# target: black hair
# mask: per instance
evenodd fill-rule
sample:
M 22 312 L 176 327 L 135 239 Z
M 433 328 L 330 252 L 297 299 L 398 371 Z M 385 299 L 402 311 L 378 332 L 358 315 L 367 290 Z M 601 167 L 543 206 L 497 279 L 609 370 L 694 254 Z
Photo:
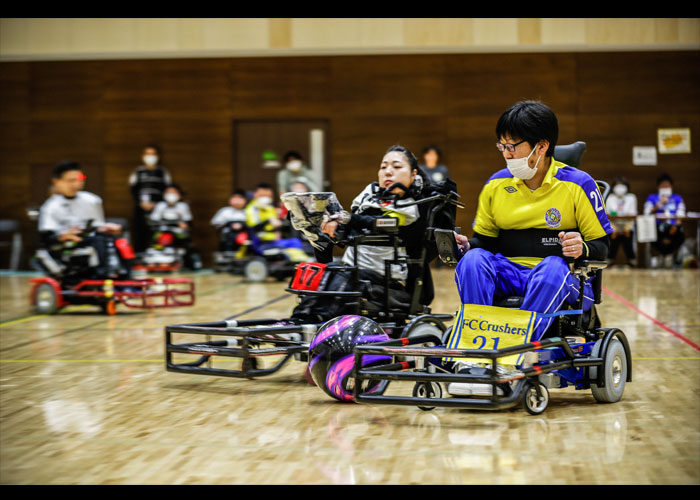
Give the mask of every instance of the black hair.
M 414 154 L 406 148 L 400 145 L 392 145 L 385 153 L 385 155 L 391 152 L 401 152 L 408 162 L 412 171 L 417 171 L 416 176 L 420 177 L 421 181 L 417 182 L 414 178 L 414 182 L 409 189 L 409 194 L 418 194 L 426 186 L 431 183 L 430 178 L 419 166 L 418 161 Z
M 442 153 L 439 147 L 435 145 L 431 144 L 424 147 L 422 153 L 423 157 L 427 152 L 434 151 L 438 156 L 440 158 L 442 157 Z
M 496 128 L 496 136 L 499 140 L 507 135 L 516 140 L 526 140 L 532 149 L 540 140 L 546 140 L 550 143 L 545 156 L 552 157 L 558 138 L 558 120 L 553 111 L 547 106 L 540 102 L 534 101 L 520 101 L 505 111 L 498 120 Z
M 630 186 L 628 180 L 623 176 L 619 176 L 614 180 L 612 185 L 613 187 L 618 184 L 622 184 L 626 186 L 629 192 Z
M 177 190 L 181 197 L 184 197 L 186 193 L 185 193 L 179 185 L 175 183 L 172 183 L 165 186 L 164 191 L 168 189 L 169 188 L 173 188 Z
M 235 189 L 234 189 L 230 197 L 237 195 L 241 196 L 247 199 L 247 194 L 245 190 L 241 188 L 237 188 Z
M 82 169 L 78 163 L 74 161 L 62 161 L 54 166 L 52 176 L 55 179 L 60 179 L 65 172 L 76 170 L 78 171 L 82 171 Z
M 256 190 L 261 189 L 267 189 L 274 190 L 272 185 L 266 182 L 261 182 L 256 186 Z
M 296 159 L 301 160 L 303 159 L 302 155 L 299 152 L 295 151 L 289 151 L 284 155 L 283 160 L 284 163 L 288 162 L 292 158 Z
M 671 183 L 673 186 L 673 181 L 671 176 L 670 175 L 666 173 L 662 173 L 658 178 L 657 176 L 656 184 L 657 186 L 661 184 L 662 182 L 667 181 Z
M 392 145 L 385 153 L 385 155 L 391 152 L 396 151 L 402 153 L 410 165 L 411 170 L 419 170 L 418 161 L 414 154 L 406 148 L 400 145 Z

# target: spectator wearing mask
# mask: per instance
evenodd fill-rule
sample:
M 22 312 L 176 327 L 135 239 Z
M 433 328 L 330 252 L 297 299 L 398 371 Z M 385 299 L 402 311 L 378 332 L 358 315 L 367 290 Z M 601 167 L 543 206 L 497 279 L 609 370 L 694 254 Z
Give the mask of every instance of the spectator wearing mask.
M 421 167 L 433 183 L 437 184 L 443 181 L 449 177 L 449 172 L 447 167 L 439 162 L 440 161 L 442 154 L 440 149 L 434 145 L 428 145 L 423 150 L 423 163 Z
M 150 215 L 157 203 L 163 200 L 163 196 L 166 186 L 172 184 L 171 176 L 167 169 L 159 165 L 159 150 L 157 146 L 149 145 L 144 148 L 142 156 L 143 164 L 135 169 L 129 178 L 129 182 L 134 203 L 134 219 L 132 235 L 135 250 L 139 252 L 144 251 L 151 239 L 151 232 L 149 223 Z
M 229 251 L 237 249 L 239 245 L 237 239 L 243 238 L 238 235 L 246 231 L 246 215 L 245 208 L 248 202 L 245 190 L 237 188 L 229 198 L 229 205 L 218 210 L 211 220 L 211 225 L 215 226 L 220 235 L 220 251 Z
M 627 264 L 631 266 L 637 265 L 633 246 L 634 240 L 633 233 L 634 223 L 634 219 L 614 219 L 615 216 L 636 216 L 638 212 L 637 207 L 637 197 L 629 191 L 629 182 L 623 177 L 618 177 L 613 183 L 612 190 L 606 201 L 606 210 L 609 216 L 613 217 L 611 224 L 613 228 L 609 253 L 608 258 L 611 265 L 614 261 L 621 244 L 627 259 Z
M 313 176 L 313 172 L 304 164 L 301 154 L 295 151 L 289 151 L 284 155 L 283 160 L 284 167 L 277 173 L 277 188 L 280 193 L 287 192 L 289 187 L 296 178 L 304 178 L 306 183 L 312 192 L 319 190 L 315 183 L 311 180 Z
M 280 230 L 282 223 L 278 217 L 277 209 L 274 205 L 274 194 L 272 186 L 266 183 L 260 183 L 256 188 L 252 199 L 245 209 L 247 225 L 261 241 L 266 242 L 275 241 L 281 239 Z
M 657 192 L 649 195 L 644 206 L 644 214 L 662 215 L 668 217 L 676 216 L 684 217 L 686 213 L 685 203 L 680 195 L 673 192 L 673 181 L 670 175 L 664 173 L 657 178 Z M 657 219 L 657 240 L 652 246 L 663 256 L 665 267 L 672 267 L 674 263 L 674 254 L 681 246 L 685 238 L 681 222 L 676 219 Z

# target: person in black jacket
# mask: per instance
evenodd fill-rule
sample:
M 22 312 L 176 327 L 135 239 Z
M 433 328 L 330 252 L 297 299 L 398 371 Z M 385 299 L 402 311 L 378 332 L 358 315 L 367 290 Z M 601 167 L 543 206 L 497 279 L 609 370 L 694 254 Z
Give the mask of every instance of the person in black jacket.
M 159 165 L 159 150 L 157 146 L 149 145 L 144 148 L 142 156 L 143 164 L 135 169 L 129 178 L 129 182 L 134 205 L 134 218 L 132 236 L 135 252 L 143 252 L 149 245 L 151 238 L 151 231 L 149 223 L 150 214 L 158 202 L 162 201 L 165 188 L 172 183 L 172 178 L 167 169 Z

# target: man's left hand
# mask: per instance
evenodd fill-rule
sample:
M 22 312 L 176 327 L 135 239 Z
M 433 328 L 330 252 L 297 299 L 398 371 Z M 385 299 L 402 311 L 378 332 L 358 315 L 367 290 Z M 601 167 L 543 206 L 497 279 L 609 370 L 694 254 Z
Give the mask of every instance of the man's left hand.
M 562 252 L 565 257 L 579 258 L 583 253 L 583 240 L 580 233 L 576 232 L 565 232 L 561 231 L 558 235 L 562 245 Z

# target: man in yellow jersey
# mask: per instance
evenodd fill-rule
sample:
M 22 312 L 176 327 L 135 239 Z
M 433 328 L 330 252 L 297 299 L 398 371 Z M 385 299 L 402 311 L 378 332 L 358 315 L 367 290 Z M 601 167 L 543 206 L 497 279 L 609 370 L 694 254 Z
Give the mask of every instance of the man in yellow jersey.
M 496 126 L 497 146 L 508 166 L 490 177 L 479 196 L 477 212 L 473 225 L 473 238 L 456 234 L 457 243 L 463 255 L 456 268 L 455 278 L 462 304 L 492 305 L 495 298 L 516 294 L 524 297 L 521 309 L 543 313 L 551 313 L 559 310 L 565 302 L 574 306 L 579 296 L 578 280 L 571 273 L 563 257 L 605 260 L 608 250 L 608 236 L 612 231 L 597 184 L 589 174 L 554 160 L 553 153 L 558 137 L 558 121 L 552 110 L 541 102 L 523 101 L 514 105 L 502 114 Z M 538 340 L 553 321 L 554 317 L 537 317 L 531 340 Z M 584 293 L 583 308 L 588 311 L 593 304 L 591 285 L 587 284 Z

